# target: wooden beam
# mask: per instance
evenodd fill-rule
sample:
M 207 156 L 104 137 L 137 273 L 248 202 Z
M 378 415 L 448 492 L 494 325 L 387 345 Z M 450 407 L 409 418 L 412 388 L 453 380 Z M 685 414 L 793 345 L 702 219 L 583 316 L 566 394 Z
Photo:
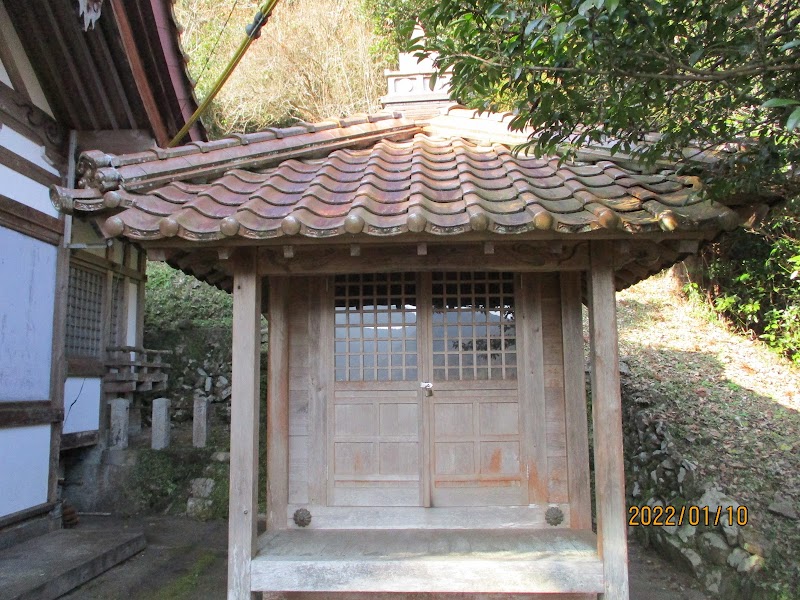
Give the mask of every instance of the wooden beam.
M 62 179 L 60 175 L 53 173 L 8 149 L 4 147 L 0 146 L 0 165 L 5 166 L 30 179 L 44 186 L 58 185 L 62 183 Z
M 505 271 L 535 272 L 561 270 L 584 270 L 588 268 L 588 243 L 578 244 L 576 248 L 570 245 L 562 256 L 551 254 L 545 245 L 536 243 L 496 244 L 494 254 L 484 254 L 483 244 L 432 244 L 419 242 L 419 244 L 382 247 L 363 244 L 359 256 L 352 256 L 348 246 L 320 248 L 310 248 L 293 245 L 293 258 L 287 259 L 279 249 L 261 248 L 259 267 L 263 275 L 300 275 L 374 272 L 376 262 L 381 265 L 381 272 L 431 271 L 479 269 L 489 271 Z
M 578 272 L 560 273 L 560 282 L 564 363 L 564 386 L 566 417 L 566 433 L 568 472 L 568 489 L 570 504 L 570 526 L 575 529 L 591 529 L 591 496 L 589 466 L 588 430 L 585 385 L 582 316 L 582 289 L 581 284 L 582 274 Z
M 269 277 L 270 296 L 268 313 L 269 333 L 268 376 L 267 391 L 267 530 L 283 529 L 287 528 L 286 509 L 288 502 L 288 485 L 289 463 L 288 447 L 289 421 L 289 311 L 288 301 L 290 281 L 283 277 Z
M 94 430 L 65 434 L 61 435 L 60 450 L 64 450 L 95 445 L 99 442 L 99 431 Z
M 25 85 L 24 80 L 19 70 L 8 42 L 0 31 L 0 60 L 5 68 L 7 74 L 14 90 L 23 98 L 31 103 L 30 95 Z
M 235 263 L 234 272 L 233 305 L 231 436 L 228 579 L 228 600 L 256 600 L 256 595 L 251 592 L 250 563 L 256 552 L 258 495 L 258 461 L 260 358 L 260 306 L 261 284 L 257 269 L 254 250 L 248 250 L 241 253 Z
M 518 354 L 520 362 L 519 400 L 522 417 L 523 438 L 528 482 L 528 502 L 532 504 L 548 503 L 547 470 L 546 417 L 543 351 L 541 288 L 541 278 L 536 274 L 524 273 L 519 276 L 519 304 L 521 319 L 518 329 L 521 350 Z
M 46 214 L 24 204 L 0 194 L 0 225 L 52 245 L 57 245 L 61 243 L 64 229 L 64 223 L 63 218 L 59 219 Z
M 66 130 L 48 114 L 36 106 L 25 96 L 0 82 L 0 123 L 7 124 L 24 136 L 37 142 L 44 146 L 47 155 L 59 171 L 65 171 L 67 162 L 65 143 L 67 136 Z
M 589 302 L 591 345 L 591 382 L 593 409 L 594 455 L 598 528 L 598 551 L 603 559 L 604 581 L 604 592 L 601 596 L 602 600 L 625 600 L 629 598 L 625 485 L 623 458 L 622 419 L 613 255 L 614 251 L 613 242 L 607 241 L 593 241 L 590 250 L 591 262 L 588 296 Z
M 170 140 L 168 132 L 149 82 L 149 78 L 138 50 L 131 25 L 127 17 L 124 0 L 111 0 L 111 8 L 118 25 L 120 35 L 120 39 L 132 70 L 137 89 L 141 97 L 144 108 L 152 127 L 157 144 L 162 147 L 166 147 Z
M 0 403 L 0 428 L 21 427 L 54 423 L 59 422 L 63 419 L 64 414 L 63 410 L 54 409 L 49 400 L 25 401 L 4 402 Z
M 53 502 L 48 502 L 38 505 L 7 515 L 0 517 L 0 530 L 1 530 L 10 525 L 14 525 L 28 519 L 48 513 L 57 505 Z

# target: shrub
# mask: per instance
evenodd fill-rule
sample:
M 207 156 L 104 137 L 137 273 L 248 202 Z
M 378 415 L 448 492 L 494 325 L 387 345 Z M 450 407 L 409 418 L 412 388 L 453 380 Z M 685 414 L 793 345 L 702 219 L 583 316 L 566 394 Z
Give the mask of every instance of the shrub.
M 721 241 L 712 245 L 705 251 L 705 288 L 713 309 L 741 330 L 748 330 L 800 365 L 800 207 L 795 200 L 757 230 L 736 230 Z

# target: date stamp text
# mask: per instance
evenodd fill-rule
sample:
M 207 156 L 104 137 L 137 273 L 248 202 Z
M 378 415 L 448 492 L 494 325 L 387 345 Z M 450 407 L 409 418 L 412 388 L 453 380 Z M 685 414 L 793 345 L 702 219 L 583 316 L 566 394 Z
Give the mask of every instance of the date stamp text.
M 733 525 L 746 526 L 748 522 L 748 510 L 746 506 L 731 507 L 687 506 L 658 505 L 654 506 L 630 506 L 629 511 L 628 526 L 680 526 L 687 524 L 694 526 L 706 526 Z

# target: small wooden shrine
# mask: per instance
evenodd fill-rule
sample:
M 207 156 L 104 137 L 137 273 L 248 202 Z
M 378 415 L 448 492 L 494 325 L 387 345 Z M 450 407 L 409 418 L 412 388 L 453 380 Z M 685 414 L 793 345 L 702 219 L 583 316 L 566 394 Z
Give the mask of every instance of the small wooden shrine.
M 513 154 L 509 148 L 525 138 L 507 131 L 510 115 L 480 115 L 453 106 L 435 117 L 415 120 L 392 114 L 354 117 L 121 156 L 88 152 L 80 158 L 81 189 L 53 188 L 52 199 L 61 210 L 91 217 L 106 236 L 141 243 L 151 259 L 164 260 L 234 294 L 229 599 L 244 599 L 259 591 L 287 592 L 290 598 L 378 597 L 386 593 L 501 594 L 507 597 L 628 598 L 625 503 L 615 293 L 696 251 L 700 243 L 738 225 L 745 208 L 704 201 L 697 194 L 698 182 L 664 170 L 645 174 L 602 153 L 585 153 L 580 164 Z M 588 305 L 597 532 L 593 534 L 582 304 Z M 259 355 L 262 314 L 270 323 L 266 416 L 260 414 Z M 257 536 L 258 461 L 267 462 L 267 532 Z M 266 456 L 259 456 L 258 423 L 267 420 Z

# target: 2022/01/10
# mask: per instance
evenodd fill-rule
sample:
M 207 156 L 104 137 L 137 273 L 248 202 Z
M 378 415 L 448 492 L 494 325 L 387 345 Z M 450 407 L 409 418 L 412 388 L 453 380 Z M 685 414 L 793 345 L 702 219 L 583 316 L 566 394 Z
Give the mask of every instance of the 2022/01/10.
M 728 507 L 690 506 L 656 505 L 654 506 L 631 506 L 628 511 L 629 513 L 628 526 L 680 526 L 686 523 L 692 526 L 716 526 L 720 524 L 736 524 L 744 527 L 748 522 L 748 510 L 746 506 Z

